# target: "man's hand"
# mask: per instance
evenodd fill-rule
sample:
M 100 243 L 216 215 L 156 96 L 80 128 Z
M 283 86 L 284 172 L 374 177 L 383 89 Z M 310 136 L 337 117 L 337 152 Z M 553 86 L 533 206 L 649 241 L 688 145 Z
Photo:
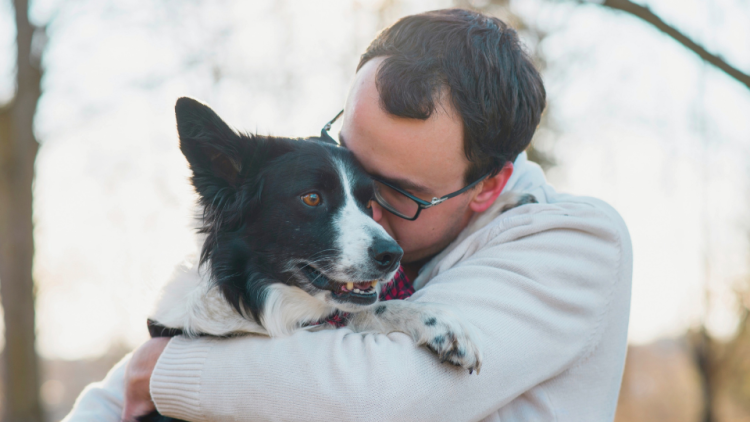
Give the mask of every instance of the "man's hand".
M 161 354 L 169 342 L 170 338 L 153 338 L 142 345 L 135 351 L 126 369 L 125 380 L 126 391 L 125 392 L 125 401 L 121 420 L 124 422 L 134 422 L 136 417 L 145 415 L 155 410 L 155 405 L 151 399 L 150 390 L 150 379 L 156 364 Z

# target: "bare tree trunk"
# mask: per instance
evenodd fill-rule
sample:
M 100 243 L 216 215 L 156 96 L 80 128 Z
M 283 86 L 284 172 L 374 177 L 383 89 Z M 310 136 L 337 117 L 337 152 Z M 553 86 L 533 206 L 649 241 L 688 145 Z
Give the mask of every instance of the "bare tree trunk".
M 17 90 L 15 98 L 0 110 L 0 293 L 4 310 L 5 330 L 5 389 L 4 420 L 15 422 L 43 422 L 43 413 L 39 398 L 39 367 L 35 347 L 34 283 L 32 276 L 32 268 L 34 251 L 32 211 L 32 188 L 34 172 L 34 163 L 38 147 L 33 131 L 33 119 L 40 94 L 40 56 L 32 51 L 32 40 L 35 30 L 28 20 L 28 0 L 14 0 L 17 29 Z
M 704 325 L 696 335 L 695 333 L 694 348 L 696 361 L 701 380 L 704 399 L 704 407 L 701 422 L 714 422 L 714 396 L 713 392 L 715 387 L 714 376 L 715 369 L 714 358 L 712 351 L 713 343 Z

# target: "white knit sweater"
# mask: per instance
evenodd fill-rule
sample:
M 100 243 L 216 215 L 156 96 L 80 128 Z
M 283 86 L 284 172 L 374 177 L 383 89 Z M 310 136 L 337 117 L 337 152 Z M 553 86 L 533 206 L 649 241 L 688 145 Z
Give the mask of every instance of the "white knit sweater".
M 632 252 L 627 228 L 617 212 L 600 200 L 556 193 L 546 182 L 540 169 L 521 155 L 506 190 L 532 193 L 541 203 L 510 210 L 463 239 L 419 280 L 421 287 L 410 300 L 450 304 L 479 329 L 484 361 L 480 376 L 439 362 L 428 349 L 416 347 L 405 334 L 356 334 L 347 329 L 297 333 L 284 339 L 249 336 L 232 339 L 172 339 L 160 358 L 151 380 L 151 392 L 160 413 L 191 421 L 487 421 L 611 421 L 614 417 L 625 357 L 632 271 Z M 86 388 L 66 421 L 118 421 L 122 404 L 123 374 L 128 356 L 101 382 Z

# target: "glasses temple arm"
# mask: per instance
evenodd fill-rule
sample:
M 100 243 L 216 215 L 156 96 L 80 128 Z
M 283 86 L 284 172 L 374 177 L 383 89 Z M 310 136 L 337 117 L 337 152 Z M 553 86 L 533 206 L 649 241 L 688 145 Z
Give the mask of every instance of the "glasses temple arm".
M 344 110 L 341 110 L 332 120 L 325 124 L 325 125 L 323 128 L 324 131 L 329 131 L 337 119 L 343 114 Z
M 428 208 L 443 202 L 448 199 L 452 198 L 461 194 L 469 190 L 474 187 L 478 184 L 486 179 L 490 175 L 488 173 L 470 184 L 461 189 L 450 194 L 440 198 L 434 197 L 429 205 L 428 205 L 423 208 Z

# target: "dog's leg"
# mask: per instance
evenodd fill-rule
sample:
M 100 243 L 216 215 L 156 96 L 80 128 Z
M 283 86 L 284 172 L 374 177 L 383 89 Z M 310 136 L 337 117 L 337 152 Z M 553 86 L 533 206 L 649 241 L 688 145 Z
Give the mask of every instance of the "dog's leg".
M 371 331 L 387 334 L 391 332 L 402 332 L 411 336 L 417 345 L 424 345 L 436 353 L 442 362 L 446 361 L 466 369 L 471 373 L 475 370 L 479 373 L 482 363 L 482 355 L 474 329 L 460 318 L 447 306 L 438 304 L 396 300 L 376 304 L 372 309 L 352 315 L 349 326 L 353 330 L 362 332 Z

